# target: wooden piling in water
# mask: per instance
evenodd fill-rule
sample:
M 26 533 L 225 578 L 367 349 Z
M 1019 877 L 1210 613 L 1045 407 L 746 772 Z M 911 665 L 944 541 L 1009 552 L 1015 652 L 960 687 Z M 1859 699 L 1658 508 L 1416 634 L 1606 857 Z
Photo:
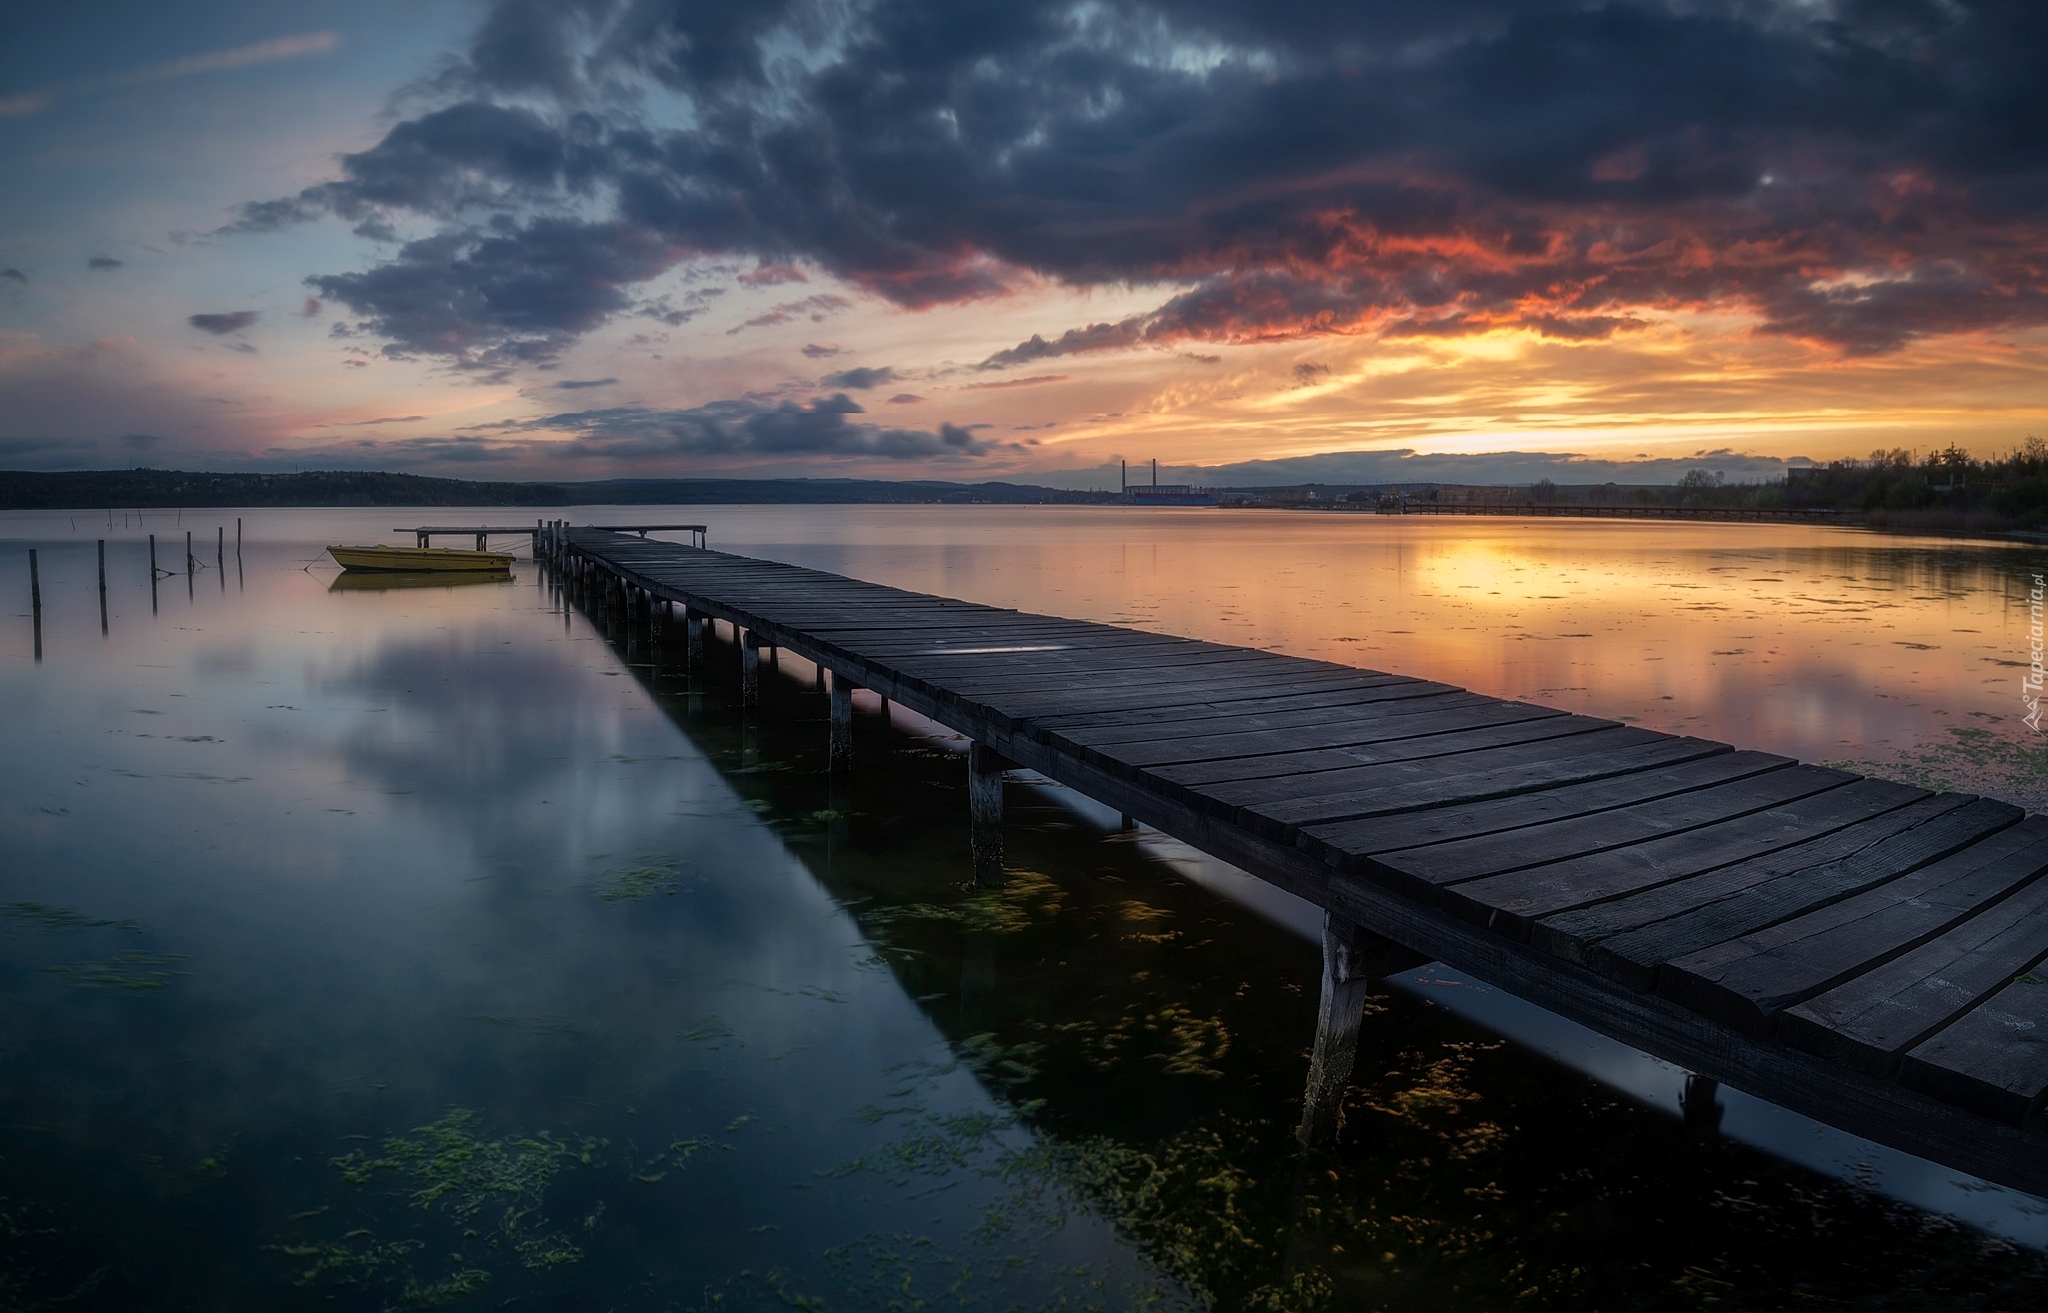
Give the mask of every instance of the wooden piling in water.
M 1004 772 L 1015 765 L 983 743 L 971 742 L 968 756 L 969 778 L 970 838 L 975 884 L 987 887 L 1000 886 L 1003 878 L 1003 850 Z
M 741 635 L 742 677 L 742 705 L 751 709 L 759 705 L 759 641 L 754 630 L 747 630 Z
M 1306 1147 L 1324 1147 L 1334 1143 L 1342 1127 L 1342 1102 L 1355 1061 L 1358 1035 L 1374 978 L 1421 965 L 1427 958 L 1326 911 L 1323 938 L 1323 970 L 1317 1027 L 1301 1122 L 1296 1137 Z
M 107 593 L 105 561 L 105 540 L 97 540 L 98 598 L 103 637 L 108 633 Z
M 1695 1073 L 1687 1074 L 1680 1100 L 1684 1124 L 1687 1134 L 1705 1143 L 1711 1144 L 1717 1141 L 1723 1110 L 1718 1098 L 1719 1082 L 1712 1078 Z
M 37 549 L 29 549 L 29 561 L 31 580 L 34 660 L 39 665 L 42 660 L 41 607 L 38 558 Z
M 850 767 L 853 753 L 852 736 L 852 691 L 855 686 L 851 681 L 835 671 L 830 676 L 829 706 L 828 770 L 836 771 Z

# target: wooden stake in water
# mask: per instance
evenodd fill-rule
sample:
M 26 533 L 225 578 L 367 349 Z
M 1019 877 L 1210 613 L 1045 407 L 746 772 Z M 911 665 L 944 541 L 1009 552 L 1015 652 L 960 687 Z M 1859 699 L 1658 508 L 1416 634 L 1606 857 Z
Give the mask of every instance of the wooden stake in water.
M 217 567 L 224 567 L 224 526 L 217 526 Z
M 186 531 L 187 541 L 186 563 L 188 576 L 193 572 L 195 561 L 192 545 L 192 531 Z
M 97 546 L 98 564 L 98 594 L 103 637 L 108 633 L 107 598 L 105 563 L 105 540 L 98 540 Z
M 42 662 L 41 609 L 38 558 L 36 549 L 29 549 L 29 560 L 31 579 L 34 646 L 34 659 L 37 664 Z

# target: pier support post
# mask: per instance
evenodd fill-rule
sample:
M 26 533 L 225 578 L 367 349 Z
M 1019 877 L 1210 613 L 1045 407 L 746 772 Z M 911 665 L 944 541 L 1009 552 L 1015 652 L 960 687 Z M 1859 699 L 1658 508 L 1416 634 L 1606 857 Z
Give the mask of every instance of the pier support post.
M 706 618 L 700 613 L 686 608 L 686 660 L 691 668 L 703 663 L 704 655 Z
M 1713 1078 L 1694 1073 L 1687 1073 L 1680 1101 L 1684 1126 L 1688 1135 L 1701 1142 L 1710 1145 L 1717 1143 L 1723 1110 L 1718 1098 L 1719 1082 Z
M 1324 920 L 1322 985 L 1316 1036 L 1298 1138 L 1305 1147 L 1323 1147 L 1335 1142 L 1342 1125 L 1342 1100 L 1355 1062 L 1358 1036 L 1374 978 L 1410 969 L 1429 959 L 1327 912 Z
M 838 771 L 851 767 L 853 753 L 852 734 L 852 692 L 856 684 L 835 671 L 830 676 L 829 710 L 828 771 Z
M 981 742 L 972 742 L 969 749 L 970 840 L 975 884 L 993 887 L 1002 884 L 1003 850 L 1004 772 L 1015 765 Z
M 752 708 L 759 705 L 759 641 L 754 631 L 750 629 L 741 634 L 742 679 L 742 700 L 744 708 Z

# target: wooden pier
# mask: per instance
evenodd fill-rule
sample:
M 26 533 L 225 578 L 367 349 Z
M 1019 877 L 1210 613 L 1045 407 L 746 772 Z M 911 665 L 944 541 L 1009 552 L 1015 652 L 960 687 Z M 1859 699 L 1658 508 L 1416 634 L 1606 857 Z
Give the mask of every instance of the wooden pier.
M 715 618 L 735 629 L 750 693 L 762 648 L 785 648 L 831 672 L 833 768 L 850 763 L 850 687 L 865 687 L 967 736 L 978 877 L 999 878 L 1001 771 L 1026 766 L 1317 904 L 1326 910 L 1324 995 L 1302 1131 L 1310 1142 L 1333 1134 L 1369 978 L 1434 958 L 1688 1070 L 1871 1140 L 2048 1198 L 2048 966 L 2048 829 L 2048 820 L 1999 801 L 1924 790 L 1394 674 L 908 592 L 804 568 L 557 523 L 535 532 L 537 553 L 588 601 L 643 620 L 679 607 L 700 660 L 703 624 Z

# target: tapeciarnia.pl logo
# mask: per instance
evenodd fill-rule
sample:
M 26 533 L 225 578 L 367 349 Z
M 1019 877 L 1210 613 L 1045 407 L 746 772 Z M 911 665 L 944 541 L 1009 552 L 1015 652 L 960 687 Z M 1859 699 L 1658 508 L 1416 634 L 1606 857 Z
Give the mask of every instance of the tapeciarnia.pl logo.
M 2031 663 L 2028 674 L 2023 678 L 2023 701 L 2029 710 L 2023 721 L 2037 733 L 2042 731 L 2041 693 L 2044 683 L 2044 595 L 2048 595 L 2048 583 L 2041 574 L 2035 574 L 2029 594 L 2030 604 L 2029 638 Z

